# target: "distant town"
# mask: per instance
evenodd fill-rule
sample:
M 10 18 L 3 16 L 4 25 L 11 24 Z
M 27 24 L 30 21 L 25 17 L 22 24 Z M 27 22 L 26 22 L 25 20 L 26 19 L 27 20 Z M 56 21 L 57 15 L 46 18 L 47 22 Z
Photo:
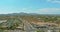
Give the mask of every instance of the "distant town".
M 0 32 L 60 32 L 60 15 L 56 15 L 50 14 L 51 15 L 45 14 L 40 14 L 28 13 L 30 14 L 26 13 L 13 13 L 11 14 L 0 14 Z

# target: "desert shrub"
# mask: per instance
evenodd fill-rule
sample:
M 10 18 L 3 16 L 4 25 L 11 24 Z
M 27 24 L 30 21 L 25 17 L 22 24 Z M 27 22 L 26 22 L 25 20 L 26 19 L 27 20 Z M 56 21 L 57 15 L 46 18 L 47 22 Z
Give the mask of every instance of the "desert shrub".
M 42 32 L 39 30 L 35 31 L 38 32 Z

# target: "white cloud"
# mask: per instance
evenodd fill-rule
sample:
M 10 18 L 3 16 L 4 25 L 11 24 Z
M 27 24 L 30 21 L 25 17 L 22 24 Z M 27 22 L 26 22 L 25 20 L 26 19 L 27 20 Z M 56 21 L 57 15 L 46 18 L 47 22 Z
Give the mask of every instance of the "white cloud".
M 37 9 L 33 10 L 29 8 L 24 8 L 19 11 L 21 12 L 30 13 L 34 13 L 45 14 L 60 14 L 60 8 L 45 8 Z
M 33 10 L 28 8 L 24 8 L 20 11 L 22 12 L 29 13 L 34 13 L 45 14 L 56 14 L 60 13 L 60 8 L 45 8 Z
M 60 8 L 46 8 L 42 9 L 38 9 L 36 12 L 36 13 L 47 14 L 56 14 L 60 13 Z
M 47 1 L 52 3 L 56 3 L 60 4 L 60 0 L 47 0 Z
M 60 8 L 44 8 L 42 9 L 38 9 L 38 11 L 47 12 L 58 11 L 60 11 Z
M 33 10 L 30 8 L 23 8 L 19 11 L 26 13 L 33 13 Z

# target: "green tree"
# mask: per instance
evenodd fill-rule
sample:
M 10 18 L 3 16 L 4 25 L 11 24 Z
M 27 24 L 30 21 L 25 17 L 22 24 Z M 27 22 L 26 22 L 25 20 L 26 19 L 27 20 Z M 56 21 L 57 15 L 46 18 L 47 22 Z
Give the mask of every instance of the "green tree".
M 7 20 L 7 28 L 10 29 L 14 29 L 19 26 L 20 23 L 21 25 L 21 21 L 19 19 L 15 18 L 11 18 Z

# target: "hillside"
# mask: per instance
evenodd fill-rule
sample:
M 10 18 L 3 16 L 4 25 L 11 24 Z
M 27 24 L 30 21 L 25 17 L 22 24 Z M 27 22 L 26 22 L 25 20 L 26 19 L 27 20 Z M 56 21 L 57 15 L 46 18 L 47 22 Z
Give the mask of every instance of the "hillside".
M 45 14 L 41 14 L 29 13 L 13 13 L 11 14 L 0 14 L 0 20 L 2 20 L 6 19 L 6 20 L 10 18 L 17 18 L 18 17 L 30 22 L 33 23 L 40 25 L 41 24 L 49 24 L 47 23 L 52 24 L 58 25 L 56 24 L 60 25 L 60 15 L 56 15 L 50 14 L 51 15 Z
M 27 31 L 27 32 L 31 31 L 35 31 L 39 30 L 40 32 L 40 30 L 43 31 L 47 31 L 52 29 L 53 32 L 55 30 L 56 32 L 56 28 L 58 31 L 60 28 L 60 16 L 58 15 L 53 15 L 49 14 L 51 15 L 45 14 L 41 14 L 29 13 L 13 13 L 11 14 L 0 14 L 0 30 L 2 31 L 6 31 L 4 30 L 9 31 L 13 30 L 12 31 L 12 32 L 15 31 Z M 42 29 L 43 29 L 44 30 L 42 30 Z

